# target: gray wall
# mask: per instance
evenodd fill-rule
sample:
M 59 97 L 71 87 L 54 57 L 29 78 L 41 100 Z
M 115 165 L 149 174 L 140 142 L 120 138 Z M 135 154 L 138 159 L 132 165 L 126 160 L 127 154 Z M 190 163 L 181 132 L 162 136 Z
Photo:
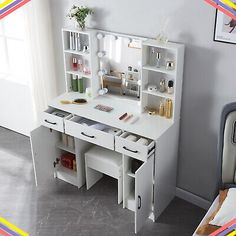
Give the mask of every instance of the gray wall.
M 224 104 L 236 100 L 236 96 L 235 89 L 236 83 L 233 69 L 236 65 L 235 61 L 236 49 L 235 45 L 224 44 L 213 42 L 213 35 L 215 10 L 206 4 L 204 1 L 188 0 L 164 1 L 160 0 L 132 0 L 128 1 L 124 0 L 115 1 L 105 0 L 83 0 L 78 3 L 94 8 L 95 14 L 92 19 L 92 26 L 106 30 L 150 37 L 156 37 L 167 18 L 169 22 L 167 30 L 170 40 L 186 44 L 186 52 L 183 93 L 181 130 L 179 163 L 178 176 L 178 187 L 204 198 L 208 200 L 212 200 L 216 178 L 216 161 L 217 135 L 219 127 L 219 119 L 221 110 Z M 66 13 L 73 3 L 78 5 L 77 1 L 51 0 L 57 68 L 60 92 L 64 91 L 63 66 L 63 57 L 61 47 L 61 27 L 65 26 L 70 23 L 65 17 Z

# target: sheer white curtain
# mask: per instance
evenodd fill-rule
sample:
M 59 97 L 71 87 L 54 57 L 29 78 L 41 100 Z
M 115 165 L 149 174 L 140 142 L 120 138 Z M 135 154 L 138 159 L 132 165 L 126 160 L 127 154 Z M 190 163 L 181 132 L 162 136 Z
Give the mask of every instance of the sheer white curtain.
M 30 64 L 30 78 L 31 84 L 34 103 L 35 117 L 35 123 L 39 125 L 39 116 L 42 111 L 46 108 L 49 101 L 57 95 L 56 79 L 55 66 L 54 51 L 53 42 L 52 29 L 50 9 L 50 0 L 31 0 L 27 5 L 27 24 L 28 48 Z

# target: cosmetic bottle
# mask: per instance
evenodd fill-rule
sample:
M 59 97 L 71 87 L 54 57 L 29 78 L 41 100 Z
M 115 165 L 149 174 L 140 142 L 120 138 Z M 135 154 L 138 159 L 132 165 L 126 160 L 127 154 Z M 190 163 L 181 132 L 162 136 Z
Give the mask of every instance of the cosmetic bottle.
M 83 72 L 83 63 L 82 59 L 78 59 L 78 63 L 77 61 L 78 66 L 78 70 L 79 72 Z
M 78 70 L 78 66 L 77 59 L 76 57 L 72 57 L 72 68 L 75 72 L 76 71 Z
M 78 81 L 78 89 L 79 93 L 84 93 L 84 83 L 83 78 L 79 78 Z
M 78 92 L 78 80 L 76 75 L 72 75 L 71 80 L 71 85 L 72 91 L 77 92 Z
M 163 101 L 161 101 L 159 107 L 159 114 L 160 116 L 164 116 L 165 115 L 164 112 L 164 105 Z
M 173 80 L 169 80 L 168 82 L 167 91 L 168 94 L 173 94 L 174 90 L 174 84 Z
M 156 48 L 152 47 L 150 49 L 150 63 L 149 61 L 150 65 L 151 66 L 155 66 L 156 55 L 155 54 L 155 49 Z
M 156 67 L 159 68 L 161 67 L 161 53 L 159 52 L 157 52 L 156 57 Z

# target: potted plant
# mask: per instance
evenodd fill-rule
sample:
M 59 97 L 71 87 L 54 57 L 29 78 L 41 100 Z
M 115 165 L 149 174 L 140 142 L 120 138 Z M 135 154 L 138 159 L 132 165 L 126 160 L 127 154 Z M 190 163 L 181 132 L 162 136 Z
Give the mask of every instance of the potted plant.
M 80 6 L 82 7 L 80 7 L 73 5 L 71 9 L 70 8 L 70 12 L 66 15 L 71 19 L 74 19 L 78 24 L 79 26 L 82 30 L 85 29 L 85 21 L 88 15 L 91 15 L 93 13 L 92 9 L 91 9 L 87 7 Z

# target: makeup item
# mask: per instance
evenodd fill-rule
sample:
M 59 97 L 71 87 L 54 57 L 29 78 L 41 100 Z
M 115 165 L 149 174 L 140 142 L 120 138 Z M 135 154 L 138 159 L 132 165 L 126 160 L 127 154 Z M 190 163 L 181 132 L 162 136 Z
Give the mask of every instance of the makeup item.
M 87 98 L 91 98 L 92 96 L 91 88 L 87 88 L 86 87 L 85 92 Z
M 83 78 L 79 78 L 81 79 L 78 79 L 78 92 L 80 93 L 84 93 L 84 83 Z
M 144 138 L 140 138 L 137 142 L 137 144 L 139 144 L 147 146 L 148 144 L 148 140 Z
M 151 92 L 157 92 L 158 91 L 157 86 L 158 85 L 148 85 L 148 91 Z
M 156 67 L 159 68 L 161 67 L 161 54 L 162 53 L 158 52 L 156 54 Z
M 75 33 L 75 50 L 78 51 L 78 33 Z
M 73 101 L 65 100 L 61 100 L 60 103 L 64 105 L 75 104 L 79 105 L 87 103 L 87 100 L 85 99 L 76 99 Z
M 82 59 L 78 59 L 77 62 L 77 68 L 78 66 L 77 70 L 80 72 L 83 72 L 83 63 Z
M 88 52 L 88 47 L 89 46 L 85 45 L 83 47 L 83 52 L 86 53 Z
M 62 134 L 62 143 L 64 146 L 68 146 L 68 144 L 67 135 L 63 133 Z
M 153 47 L 151 47 L 150 50 L 150 63 L 149 61 L 150 65 L 151 66 L 155 66 L 156 56 L 155 52 L 155 48 Z
M 73 170 L 73 160 L 75 160 L 75 155 L 70 153 L 66 153 L 62 155 L 61 158 L 61 165 L 65 167 L 66 168 Z
M 133 116 L 133 114 L 132 114 L 128 116 L 123 120 L 126 122 L 132 118 Z
M 67 139 L 68 141 L 68 147 L 73 149 L 75 147 L 74 144 L 74 138 L 73 137 L 68 135 Z
M 77 75 L 71 75 L 71 87 L 72 91 L 77 92 L 78 92 L 78 82 Z
M 135 117 L 132 121 L 131 124 L 135 124 L 140 118 L 139 117 Z
M 94 108 L 104 112 L 109 112 L 113 110 L 115 108 L 107 106 L 99 104 L 94 107 Z
M 72 50 L 73 50 L 73 32 L 70 32 L 69 41 L 70 39 L 69 44 L 70 42 L 69 46 L 69 49 Z
M 135 142 L 137 141 L 137 137 L 134 135 L 130 135 L 126 137 L 127 140 Z
M 78 65 L 77 58 L 76 57 L 72 57 L 72 69 L 75 71 L 79 70 L 78 69 Z
M 75 50 L 76 49 L 76 45 L 75 40 L 76 40 L 75 33 L 72 33 L 72 39 L 73 41 L 72 46 L 72 50 Z
M 166 62 L 166 70 L 174 70 L 175 66 L 175 65 L 174 61 L 168 60 Z
M 165 117 L 168 119 L 172 118 L 172 115 L 173 103 L 171 99 L 167 99 L 166 101 L 165 108 Z
M 174 84 L 173 80 L 169 80 L 168 82 L 167 93 L 169 94 L 173 94 L 174 90 Z
M 89 68 L 89 64 L 87 60 L 84 61 L 83 71 L 85 75 L 87 75 L 91 73 Z
M 164 104 L 161 100 L 159 107 L 159 114 L 160 116 L 164 116 L 165 115 L 164 110 Z
M 129 114 L 125 113 L 123 115 L 119 117 L 119 120 L 122 120 Z
M 159 87 L 159 91 L 162 93 L 164 93 L 166 89 L 166 80 L 165 79 L 161 79 L 160 82 Z
M 81 46 L 79 34 L 78 32 L 76 35 L 76 51 L 81 51 Z
M 63 111 L 59 111 L 57 110 L 51 113 L 51 114 L 55 116 L 57 116 L 61 118 L 63 118 L 69 115 L 68 114 L 68 113 Z

